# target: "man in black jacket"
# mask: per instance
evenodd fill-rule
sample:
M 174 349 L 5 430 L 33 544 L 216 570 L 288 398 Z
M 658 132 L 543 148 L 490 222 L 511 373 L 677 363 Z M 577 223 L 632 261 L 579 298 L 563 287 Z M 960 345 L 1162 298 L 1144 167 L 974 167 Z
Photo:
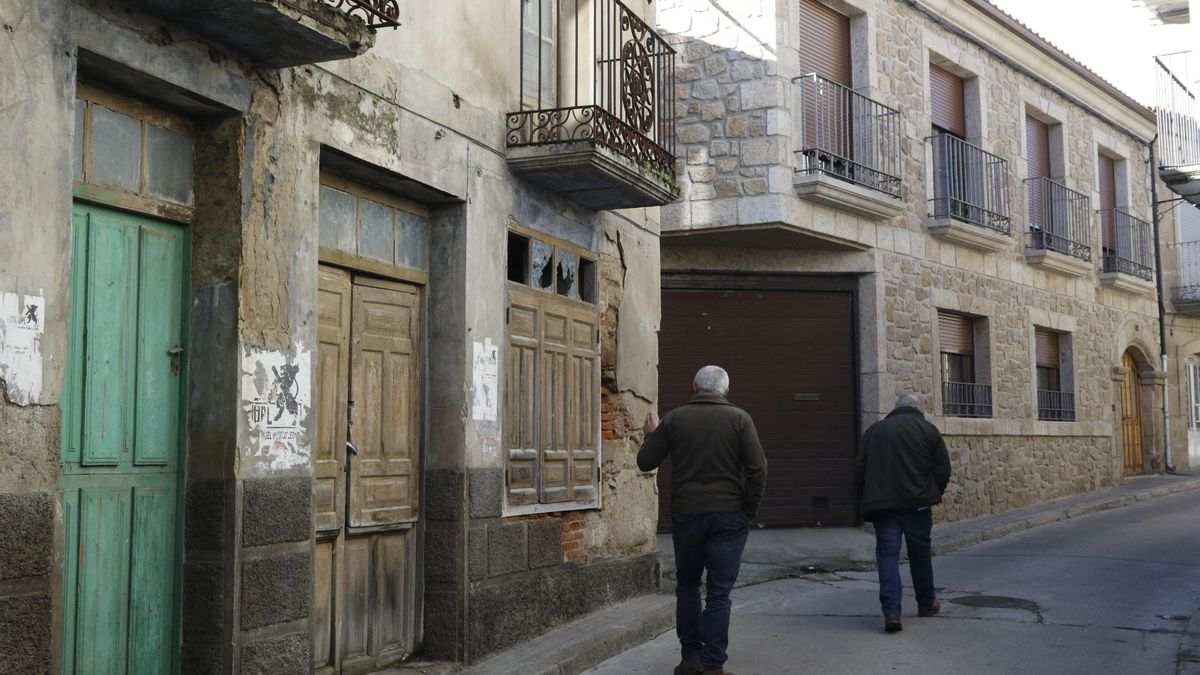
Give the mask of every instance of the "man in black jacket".
M 766 461 L 753 422 L 747 413 L 728 402 L 729 376 L 718 366 L 704 366 L 693 379 L 694 395 L 687 403 L 667 414 L 660 422 L 652 411 L 645 422 L 646 439 L 637 456 L 638 467 L 644 471 L 656 470 L 667 457 L 671 457 L 671 492 L 672 535 L 676 562 L 677 632 L 681 645 L 682 662 L 675 668 L 674 675 L 734 675 L 722 669 L 727 657 L 730 592 L 736 580 L 750 524 L 762 498 L 766 474 Z M 707 569 L 707 593 L 703 612 L 699 589 L 701 575 Z
M 899 556 L 902 534 L 907 546 L 911 577 L 920 617 L 934 616 L 940 609 L 940 602 L 935 598 L 931 554 L 932 505 L 940 503 L 951 474 L 951 467 L 947 449 L 940 433 L 922 414 L 920 400 L 913 394 L 906 393 L 900 396 L 893 411 L 884 419 L 871 426 L 864 434 L 856 463 L 856 482 L 864 518 L 874 523 L 877 544 L 876 551 L 880 588 L 879 595 L 885 622 L 885 631 L 891 633 L 902 631 L 901 614 L 902 587 L 899 570 Z

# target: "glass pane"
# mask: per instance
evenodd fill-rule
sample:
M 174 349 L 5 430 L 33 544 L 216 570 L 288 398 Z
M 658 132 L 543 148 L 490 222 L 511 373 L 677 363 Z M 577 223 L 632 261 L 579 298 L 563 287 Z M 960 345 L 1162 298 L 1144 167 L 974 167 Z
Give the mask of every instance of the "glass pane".
M 376 259 L 390 263 L 394 261 L 394 240 L 393 209 L 389 207 L 367 199 L 360 199 L 360 214 L 359 255 Z
M 541 70 L 540 93 L 542 104 L 552 105 L 555 101 L 555 84 L 554 80 L 553 47 L 550 43 L 541 42 L 541 60 L 540 64 Z
M 92 118 L 93 124 L 90 153 L 91 169 L 89 178 L 91 183 L 136 193 L 140 191 L 141 157 L 141 121 L 97 105 L 93 105 Z
M 534 286 L 539 289 L 553 292 L 553 270 L 551 266 L 553 255 L 553 247 L 541 241 L 533 240 L 533 270 Z
M 75 104 L 74 136 L 72 149 L 73 173 L 74 180 L 83 182 L 84 139 L 85 109 L 86 105 L 84 101 L 76 99 Z
M 345 192 L 323 185 L 320 189 L 320 225 L 319 242 L 321 247 L 337 250 L 352 254 L 356 252 L 356 228 L 355 197 Z
M 577 268 L 577 255 L 559 250 L 556 277 L 556 292 L 560 295 L 578 299 Z
M 193 144 L 191 138 L 151 124 L 148 131 L 147 174 L 147 188 L 150 195 L 181 204 L 191 204 L 192 199 Z
M 535 36 L 522 32 L 522 97 L 536 98 L 539 89 L 538 78 L 538 55 L 537 46 L 539 42 Z
M 397 265 L 423 270 L 428 270 L 429 224 L 428 220 L 420 216 L 401 210 L 396 210 L 396 245 L 395 260 Z
M 553 40 L 554 13 L 554 0 L 541 0 L 540 14 L 541 30 L 541 35 Z

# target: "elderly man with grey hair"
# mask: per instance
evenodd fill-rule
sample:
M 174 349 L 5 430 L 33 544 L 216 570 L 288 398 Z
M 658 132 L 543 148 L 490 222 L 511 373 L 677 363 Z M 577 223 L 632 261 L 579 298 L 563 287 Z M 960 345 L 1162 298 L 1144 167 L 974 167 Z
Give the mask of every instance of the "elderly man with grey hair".
M 885 632 L 894 633 L 902 630 L 901 613 L 902 586 L 899 569 L 899 556 L 902 536 L 907 547 L 912 582 L 920 617 L 932 616 L 941 609 L 934 591 L 931 548 L 932 506 L 940 502 L 951 475 L 951 465 L 946 447 L 939 430 L 924 418 L 919 397 L 906 392 L 898 398 L 894 410 L 884 419 L 871 426 L 863 436 L 856 462 L 856 482 L 864 519 L 874 522 L 881 608 L 885 618 Z
M 693 381 L 694 395 L 687 403 L 665 415 L 660 423 L 654 411 L 648 415 L 645 425 L 646 439 L 637 456 L 638 467 L 645 472 L 658 468 L 666 458 L 671 457 L 671 494 L 672 536 L 676 561 L 677 633 L 681 646 L 682 661 L 674 670 L 675 675 L 733 675 L 722 668 L 727 659 L 730 593 L 737 577 L 751 521 L 762 498 L 766 476 L 766 460 L 751 417 L 726 399 L 730 385 L 728 373 L 718 366 L 701 367 Z M 700 581 L 704 571 L 708 571 L 705 604 L 701 610 Z

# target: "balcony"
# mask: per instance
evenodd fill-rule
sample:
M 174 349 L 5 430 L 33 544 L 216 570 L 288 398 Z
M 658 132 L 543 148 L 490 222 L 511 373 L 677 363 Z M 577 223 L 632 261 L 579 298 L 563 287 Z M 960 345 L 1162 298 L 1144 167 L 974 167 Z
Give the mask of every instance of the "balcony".
M 1133 292 L 1142 293 L 1153 289 L 1149 285 L 1153 278 L 1153 239 L 1150 224 L 1119 209 L 1109 209 L 1100 211 L 1102 230 L 1104 237 L 1101 280 L 1104 284 Z M 1128 284 L 1121 276 L 1131 277 L 1142 281 Z
M 1200 241 L 1180 242 L 1177 246 L 1179 252 L 1180 266 L 1177 280 L 1178 284 L 1173 287 L 1172 292 L 1173 305 L 1177 311 L 1194 315 L 1200 315 Z
M 1026 250 L 1026 261 L 1069 276 L 1082 276 L 1091 270 L 1090 198 L 1048 178 L 1041 177 L 1026 180 L 1029 214 L 1029 240 Z
M 1038 389 L 1037 393 L 1038 407 L 1038 419 L 1045 421 L 1076 421 L 1074 393 Z
M 674 50 L 647 24 L 618 0 L 522 2 L 521 64 L 522 109 L 507 116 L 508 164 L 512 172 L 594 210 L 664 205 L 679 197 L 679 187 L 675 179 L 674 130 Z
M 934 191 L 931 220 L 928 226 L 930 235 L 966 246 L 986 251 L 1003 251 L 1011 241 L 1011 223 L 1009 215 L 1008 174 L 1007 164 L 1005 160 L 963 140 L 947 134 L 942 134 L 929 138 L 933 153 Z
M 1190 52 L 1155 57 L 1159 166 L 1159 175 L 1168 188 L 1192 204 L 1200 206 L 1200 110 L 1195 93 L 1188 84 L 1188 67 Z
M 953 382 L 942 382 L 943 415 L 953 417 L 986 418 L 992 417 L 992 390 L 990 385 L 984 384 Z
M 801 147 L 796 153 L 797 165 L 794 183 L 800 197 L 868 217 L 882 219 L 897 215 L 903 207 L 899 199 L 901 188 L 900 128 L 901 120 L 898 111 L 873 100 L 845 86 L 814 74 L 795 79 L 799 96 Z
M 166 20 L 185 27 L 213 42 L 231 50 L 253 65 L 279 68 L 351 58 L 365 52 L 374 43 L 374 29 L 384 27 L 396 28 L 399 24 L 399 0 L 227 0 L 217 3 L 206 0 L 128 0 L 128 4 L 161 16 Z

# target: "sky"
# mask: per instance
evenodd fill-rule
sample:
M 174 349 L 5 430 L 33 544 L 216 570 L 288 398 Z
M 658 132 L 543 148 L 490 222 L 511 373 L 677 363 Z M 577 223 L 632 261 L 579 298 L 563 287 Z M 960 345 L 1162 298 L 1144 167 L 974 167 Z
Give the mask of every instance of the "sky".
M 1177 51 L 1200 50 L 1200 27 L 1196 16 L 1197 0 L 1192 0 L 1193 24 L 1189 26 L 1150 26 L 1150 13 L 1144 8 L 1134 7 L 1132 0 L 989 0 L 994 5 L 1014 16 L 1048 40 L 1140 102 L 1151 106 L 1154 102 L 1153 56 Z M 1192 80 L 1196 78 L 1200 54 L 1192 54 Z

